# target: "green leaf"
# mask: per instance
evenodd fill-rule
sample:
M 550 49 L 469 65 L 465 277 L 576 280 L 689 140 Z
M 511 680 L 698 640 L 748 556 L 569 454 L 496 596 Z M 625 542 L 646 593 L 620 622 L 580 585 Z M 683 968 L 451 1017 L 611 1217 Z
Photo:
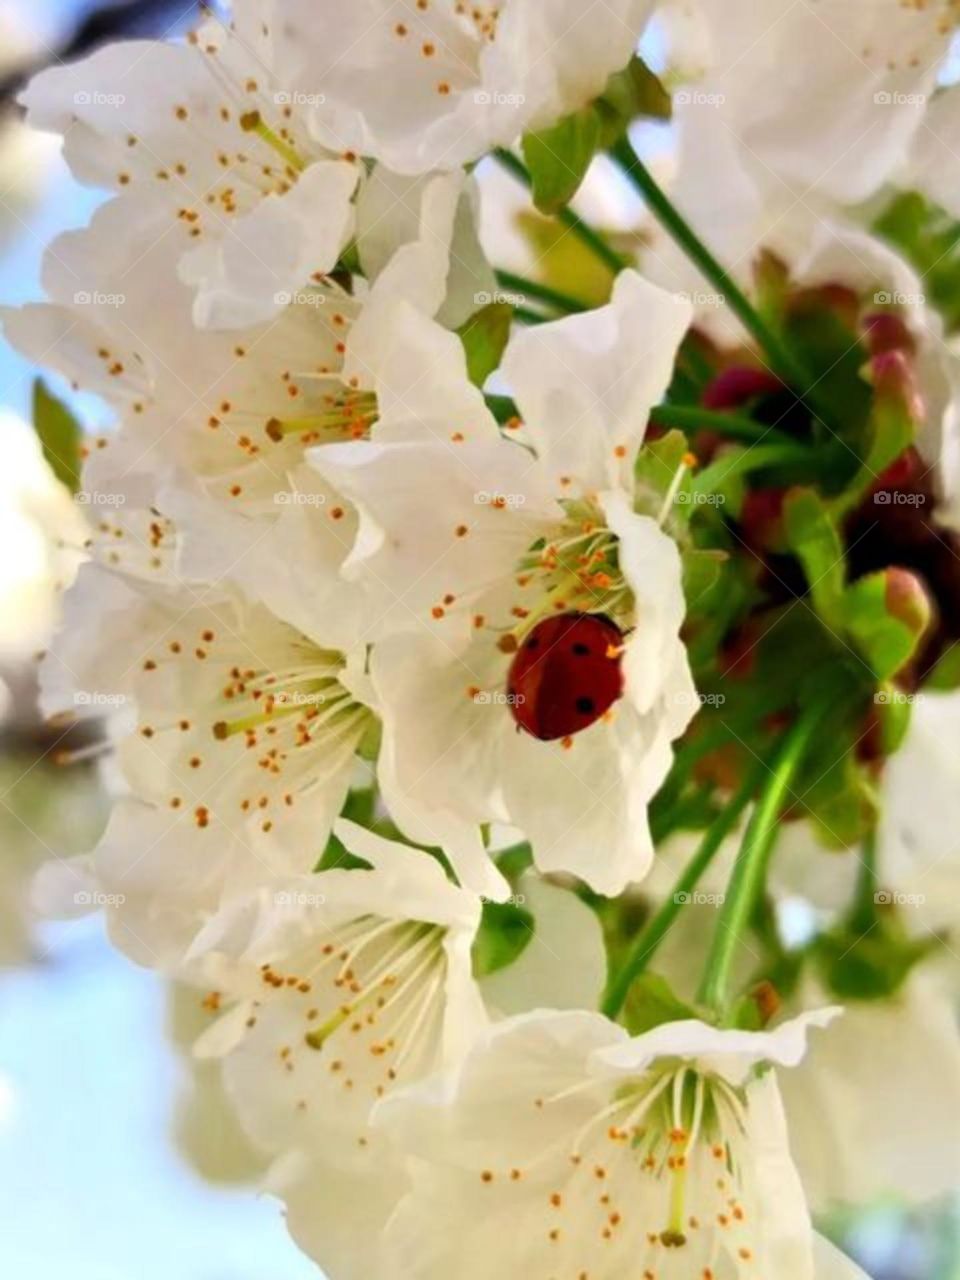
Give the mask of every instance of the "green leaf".
M 905 570 L 892 568 L 873 573 L 860 578 L 845 590 L 842 603 L 842 615 L 846 630 L 858 650 L 868 662 L 879 682 L 889 680 L 913 657 L 928 629 L 932 616 L 930 604 L 923 587 L 913 575 Z
M 784 504 L 784 524 L 789 547 L 802 563 L 816 611 L 829 626 L 837 627 L 841 625 L 845 572 L 844 552 L 839 531 L 826 505 L 813 489 L 797 488 L 787 494 Z
M 676 996 L 666 979 L 654 973 L 641 973 L 631 986 L 624 1010 L 625 1022 L 632 1035 L 639 1035 L 666 1022 L 700 1018 L 702 1013 Z
M 513 314 L 512 305 L 502 302 L 491 302 L 479 310 L 457 330 L 466 352 L 468 377 L 474 385 L 482 387 L 491 373 L 497 369 L 509 338 Z
M 478 979 L 493 973 L 515 962 L 533 939 L 535 932 L 535 920 L 532 914 L 521 906 L 511 903 L 499 903 L 485 902 L 482 911 L 481 924 L 474 942 L 472 955 L 474 976 Z
M 532 180 L 532 195 L 535 206 L 544 214 L 554 214 L 569 203 L 577 191 L 600 144 L 600 116 L 591 105 L 566 117 L 549 129 L 523 135 L 522 149 Z
M 33 388 L 33 425 L 40 442 L 44 456 L 57 478 L 74 494 L 79 490 L 81 466 L 81 444 L 83 432 L 77 420 L 64 403 L 52 394 L 41 380 L 36 379 Z

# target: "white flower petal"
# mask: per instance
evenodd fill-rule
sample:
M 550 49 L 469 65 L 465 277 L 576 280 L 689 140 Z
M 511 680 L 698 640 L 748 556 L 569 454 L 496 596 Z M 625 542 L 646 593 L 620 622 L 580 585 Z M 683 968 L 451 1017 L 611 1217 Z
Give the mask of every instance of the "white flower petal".
M 570 475 L 584 489 L 629 485 L 637 450 L 644 437 L 651 409 L 661 401 L 672 375 L 676 351 L 690 323 L 693 313 L 688 301 L 654 286 L 632 270 L 619 274 L 608 306 L 521 331 L 509 344 L 501 371 L 514 393 L 527 432 L 543 462 L 555 477 Z

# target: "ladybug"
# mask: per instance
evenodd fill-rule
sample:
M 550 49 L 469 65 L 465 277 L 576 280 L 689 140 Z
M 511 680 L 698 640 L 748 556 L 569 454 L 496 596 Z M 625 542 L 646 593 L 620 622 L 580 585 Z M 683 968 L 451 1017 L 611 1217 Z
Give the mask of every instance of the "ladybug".
M 595 723 L 623 693 L 622 652 L 623 632 L 605 615 L 574 612 L 545 619 L 534 626 L 515 654 L 508 676 L 507 687 L 510 709 L 519 727 L 539 740 L 548 741 L 571 736 Z

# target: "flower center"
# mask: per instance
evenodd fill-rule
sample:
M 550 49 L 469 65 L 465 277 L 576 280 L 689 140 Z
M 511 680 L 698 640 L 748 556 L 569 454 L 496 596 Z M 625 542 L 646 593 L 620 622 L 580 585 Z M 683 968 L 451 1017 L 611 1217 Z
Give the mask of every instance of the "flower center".
M 261 966 L 262 982 L 277 995 L 255 1001 L 248 1027 L 252 1035 L 283 1034 L 285 1042 L 274 1056 L 297 1088 L 307 1090 L 296 1104 L 300 1111 L 325 1104 L 317 1096 L 317 1086 L 332 1090 L 362 1107 L 358 1142 L 362 1147 L 368 1144 L 366 1117 L 370 1105 L 404 1079 L 414 1078 L 434 1066 L 440 1034 L 446 974 L 445 928 L 427 923 L 389 920 L 365 915 L 329 929 L 303 953 L 302 961 L 292 969 L 271 964 Z M 290 1017 L 271 1021 L 276 1000 L 292 1014 L 301 1034 L 290 1036 Z M 317 911 L 326 909 L 322 897 L 318 897 Z
M 551 1202 L 559 1208 L 575 1200 L 606 1242 L 613 1242 L 627 1232 L 638 1249 L 636 1275 L 652 1280 L 683 1276 L 684 1280 L 718 1280 L 732 1262 L 738 1276 L 756 1259 L 747 1224 L 753 1217 L 747 1169 L 736 1153 L 745 1150 L 746 1107 L 740 1092 L 721 1077 L 706 1074 L 686 1064 L 670 1064 L 626 1084 L 583 1125 L 570 1144 L 568 1158 L 573 1170 L 566 1192 L 557 1191 Z M 560 1099 L 537 1100 L 543 1109 Z
M 511 621 L 502 629 L 498 645 L 503 652 L 513 653 L 539 622 L 548 617 L 573 612 L 603 614 L 618 623 L 629 624 L 634 599 L 619 568 L 619 539 L 606 526 L 598 507 L 586 500 L 564 502 L 567 518 L 553 539 L 537 541 L 520 561 L 515 582 L 520 591 L 510 609 Z

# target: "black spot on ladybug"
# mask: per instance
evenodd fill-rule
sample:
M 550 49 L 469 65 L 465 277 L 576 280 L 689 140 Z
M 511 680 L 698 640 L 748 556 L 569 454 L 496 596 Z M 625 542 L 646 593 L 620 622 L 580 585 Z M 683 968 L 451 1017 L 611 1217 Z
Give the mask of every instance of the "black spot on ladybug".
M 511 711 L 519 727 L 536 738 L 546 741 L 571 736 L 595 723 L 623 693 L 622 654 L 623 632 L 608 618 L 602 614 L 569 613 L 545 619 L 536 625 L 513 659 L 508 678 Z

